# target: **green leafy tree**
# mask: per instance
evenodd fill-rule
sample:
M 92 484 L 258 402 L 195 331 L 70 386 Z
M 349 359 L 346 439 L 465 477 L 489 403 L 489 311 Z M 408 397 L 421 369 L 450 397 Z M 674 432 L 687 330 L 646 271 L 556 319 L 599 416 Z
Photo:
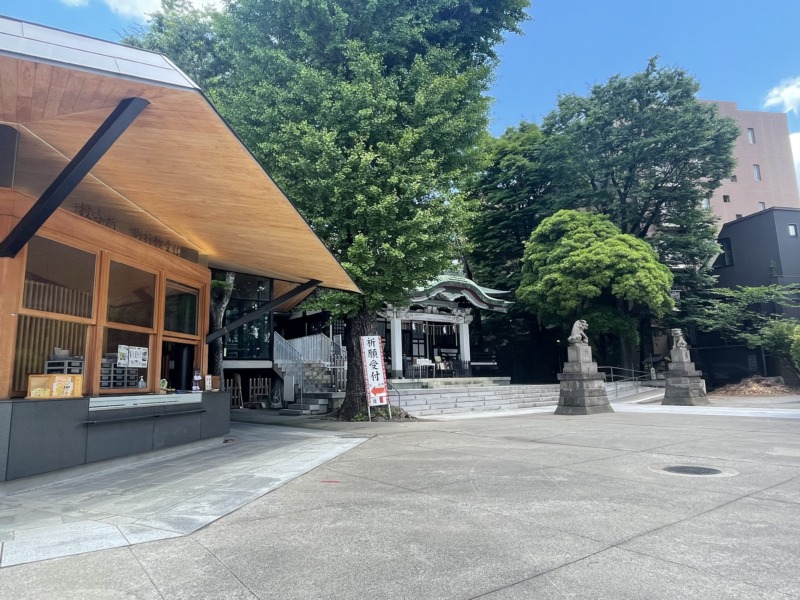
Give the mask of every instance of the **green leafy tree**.
M 674 306 L 670 293 L 673 278 L 669 269 L 659 262 L 657 254 L 649 244 L 631 235 L 622 233 L 606 216 L 571 210 L 562 210 L 543 220 L 531 235 L 525 246 L 521 283 L 516 296 L 543 320 L 562 320 L 581 317 L 587 320 L 594 335 L 611 332 L 623 339 L 636 331 L 636 315 L 662 316 Z M 623 344 L 623 363 L 628 351 Z
M 469 276 L 482 285 L 501 290 L 516 290 L 520 285 L 524 244 L 534 229 L 548 213 L 542 198 L 550 189 L 551 176 L 539 157 L 543 136 L 537 124 L 523 122 L 518 127 L 510 128 L 498 138 L 487 136 L 481 147 L 483 166 L 467 185 L 468 226 L 466 232 L 466 262 Z M 540 328 L 535 315 L 531 314 L 523 304 L 514 303 L 507 314 L 484 312 L 477 313 L 471 336 L 480 346 L 500 350 L 506 361 L 540 337 Z
M 225 68 L 209 67 L 210 97 L 267 170 L 292 200 L 364 292 L 361 296 L 330 293 L 321 295 L 323 307 L 347 321 L 345 333 L 349 353 L 348 388 L 343 413 L 350 418 L 365 404 L 358 337 L 376 332 L 375 311 L 384 304 L 407 302 L 408 291 L 438 275 L 450 262 L 462 219 L 456 189 L 477 164 L 477 144 L 488 124 L 488 84 L 497 58 L 494 49 L 507 32 L 517 32 L 528 0 L 423 0 L 412 3 L 383 0 L 242 0 L 228 4 L 224 17 L 208 22 L 208 35 L 202 35 L 202 19 L 182 3 L 164 4 L 180 17 L 174 24 L 166 18 L 171 10 L 151 17 L 151 28 L 138 36 L 142 43 L 173 55 L 180 66 L 204 61 L 206 46 L 194 42 L 210 40 Z M 181 43 L 177 37 L 188 28 L 190 32 Z
M 622 232 L 647 240 L 657 249 L 662 262 L 674 269 L 678 285 L 690 290 L 712 285 L 707 263 L 718 251 L 714 219 L 702 204 L 731 172 L 735 162 L 731 151 L 739 130 L 733 119 L 720 116 L 715 105 L 698 101 L 695 96 L 699 89 L 698 82 L 682 69 L 658 67 L 657 58 L 651 58 L 645 70 L 630 77 L 615 76 L 604 84 L 594 86 L 586 97 L 570 94 L 560 96 L 557 109 L 544 119 L 543 128 L 548 140 L 541 157 L 544 162 L 556 166 L 554 192 L 547 198 L 553 208 L 585 208 L 607 215 Z
M 745 344 L 750 348 L 762 348 L 771 355 L 785 361 L 800 375 L 800 321 L 785 316 L 782 309 L 799 307 L 800 285 L 783 285 L 775 284 L 767 286 L 724 288 L 715 288 L 687 300 L 687 313 L 686 322 L 702 332 L 719 334 L 726 340 Z
M 509 128 L 500 138 L 487 138 L 482 147 L 486 164 L 469 186 L 469 202 L 470 218 L 468 230 L 470 249 L 469 262 L 472 274 L 481 284 L 496 288 L 515 289 L 519 286 L 524 245 L 531 233 L 545 216 L 549 216 L 548 207 L 542 200 L 551 190 L 551 174 L 540 158 L 540 149 L 544 138 L 537 124 L 523 122 L 517 128 Z

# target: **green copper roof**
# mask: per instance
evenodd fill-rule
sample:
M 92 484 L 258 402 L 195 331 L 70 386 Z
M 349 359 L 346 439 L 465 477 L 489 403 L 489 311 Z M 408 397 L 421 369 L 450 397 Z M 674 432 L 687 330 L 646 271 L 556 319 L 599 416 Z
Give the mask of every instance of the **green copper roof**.
M 513 303 L 493 296 L 508 294 L 508 291 L 496 290 L 479 286 L 473 281 L 461 275 L 447 273 L 437 277 L 424 286 L 412 292 L 410 299 L 411 303 L 418 303 L 437 298 L 453 302 L 460 298 L 464 298 L 474 306 L 485 309 L 501 312 L 506 312 Z

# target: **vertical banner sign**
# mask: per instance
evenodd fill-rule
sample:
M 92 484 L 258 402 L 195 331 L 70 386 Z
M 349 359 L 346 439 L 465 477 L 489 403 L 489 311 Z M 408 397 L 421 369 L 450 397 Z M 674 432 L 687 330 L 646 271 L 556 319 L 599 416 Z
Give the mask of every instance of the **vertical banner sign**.
M 368 406 L 383 406 L 389 404 L 388 388 L 387 383 L 380 336 L 362 336 L 360 339 L 366 387 L 366 391 L 368 400 Z

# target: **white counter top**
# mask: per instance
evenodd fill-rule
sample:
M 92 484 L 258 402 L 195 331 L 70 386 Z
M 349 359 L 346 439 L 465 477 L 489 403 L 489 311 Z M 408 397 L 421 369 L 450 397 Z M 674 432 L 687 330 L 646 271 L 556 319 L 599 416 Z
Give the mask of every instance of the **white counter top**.
M 90 411 L 101 410 L 123 409 L 139 407 L 171 405 L 192 404 L 197 404 L 202 402 L 202 392 L 191 392 L 187 393 L 159 394 L 148 394 L 116 396 L 90 397 Z

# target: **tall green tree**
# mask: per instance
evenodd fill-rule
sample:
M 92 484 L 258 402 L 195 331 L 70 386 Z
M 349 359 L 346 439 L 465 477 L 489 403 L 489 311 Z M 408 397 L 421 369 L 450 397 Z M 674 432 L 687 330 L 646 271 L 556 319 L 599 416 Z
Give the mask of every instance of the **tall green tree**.
M 226 67 L 212 79 L 211 98 L 254 154 L 296 205 L 364 292 L 361 296 L 330 293 L 323 296 L 323 306 L 345 320 L 349 358 L 347 397 L 342 412 L 351 417 L 365 402 L 358 337 L 376 332 L 375 311 L 385 303 L 403 303 L 410 290 L 439 274 L 449 263 L 461 220 L 456 189 L 477 164 L 477 144 L 488 124 L 489 99 L 486 94 L 497 57 L 494 49 L 507 32 L 517 32 L 529 0 L 421 0 L 412 3 L 395 0 L 242 0 L 229 4 L 223 20 L 211 28 Z
M 586 97 L 568 93 L 559 98 L 557 108 L 544 119 L 543 130 L 548 136 L 543 161 L 558 166 L 556 191 L 548 197 L 553 208 L 585 208 L 607 215 L 622 232 L 647 240 L 657 249 L 662 261 L 675 270 L 678 284 L 689 289 L 711 285 L 708 262 L 719 250 L 715 240 L 715 221 L 702 204 L 731 172 L 735 163 L 732 150 L 739 129 L 732 119 L 720 116 L 715 105 L 696 100 L 699 83 L 682 69 L 659 67 L 656 58 L 651 58 L 645 70 L 629 77 L 615 76 L 602 85 L 595 85 Z
M 522 260 L 525 243 L 541 220 L 551 213 L 543 199 L 551 189 L 551 173 L 539 157 L 544 137 L 537 124 L 524 122 L 517 127 L 508 128 L 499 138 L 487 136 L 481 146 L 483 165 L 467 186 L 468 226 L 466 232 L 467 264 L 469 268 L 469 275 L 481 284 L 495 289 L 515 290 L 519 287 L 522 275 Z M 472 334 L 476 341 L 487 347 L 502 351 L 502 356 L 508 357 L 519 352 L 519 344 L 526 345 L 538 336 L 540 327 L 535 316 L 522 303 L 514 303 L 507 314 L 483 312 L 477 314 Z
M 639 316 L 661 317 L 674 306 L 670 293 L 673 277 L 669 269 L 659 262 L 657 254 L 649 244 L 629 234 L 625 234 L 604 215 L 572 210 L 562 210 L 545 219 L 533 232 L 525 245 L 521 283 L 516 296 L 543 320 L 565 321 L 580 317 L 586 319 L 594 335 L 608 333 L 624 339 L 634 337 Z M 627 364 L 626 352 L 622 353 L 623 362 Z

